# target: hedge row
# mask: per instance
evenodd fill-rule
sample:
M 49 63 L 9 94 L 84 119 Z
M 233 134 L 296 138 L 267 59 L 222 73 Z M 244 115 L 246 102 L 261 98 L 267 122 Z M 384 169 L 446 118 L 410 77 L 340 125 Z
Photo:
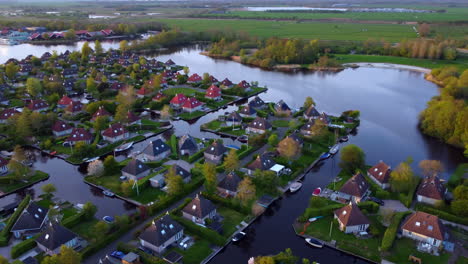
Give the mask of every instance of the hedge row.
M 223 237 L 218 233 L 217 232 L 207 228 L 199 226 L 192 222 L 174 214 L 171 214 L 171 217 L 182 225 L 190 232 L 195 234 L 206 239 L 212 243 L 219 246 L 223 246 L 227 240 Z
M 376 203 L 372 201 L 364 201 L 359 203 L 358 206 L 361 210 L 365 210 L 369 213 L 377 213 L 379 209 L 379 205 Z
M 189 157 L 188 160 L 189 163 L 192 163 L 203 157 L 205 149 L 203 149 L 194 154 Z
M 251 146 L 248 146 L 245 150 L 239 153 L 238 154 L 238 159 L 240 160 L 247 156 L 248 155 L 255 151 L 255 148 Z
M 23 254 L 24 253 L 32 249 L 36 246 L 36 238 L 40 235 L 36 235 L 15 245 L 11 248 L 11 253 L 10 251 L 11 256 L 13 259 L 17 258 Z
M 11 175 L 6 175 L 8 176 L 4 176 L 0 177 L 0 184 L 10 184 L 16 181 L 16 180 L 15 176 Z
M 387 251 L 391 248 L 396 237 L 397 232 L 400 224 L 403 218 L 411 212 L 401 212 L 395 214 L 390 224 L 390 225 L 385 232 L 383 237 L 382 239 L 381 250 L 383 251 Z
M 244 206 L 239 202 L 237 200 L 224 198 L 217 195 L 206 193 L 208 192 L 202 192 L 202 196 L 212 201 L 217 204 L 221 204 L 223 206 L 234 210 L 235 211 L 241 212 L 248 215 L 250 212 L 249 208 Z
M 86 216 L 84 211 L 78 213 L 63 220 L 61 223 L 64 227 L 68 228 L 72 228 L 77 225 L 81 222 L 86 221 Z
M 117 250 L 118 250 L 127 254 L 127 253 L 132 252 L 137 252 L 141 259 L 143 263 L 148 264 L 167 264 L 167 262 L 155 256 L 150 255 L 142 251 L 138 251 L 138 249 L 137 248 L 121 242 L 117 245 Z
M 176 160 L 177 159 L 179 158 L 178 152 L 178 149 L 177 144 L 178 144 L 176 135 L 174 134 L 173 134 L 170 139 L 170 144 L 172 152 L 173 158 L 174 156 Z
M 15 211 L 8 220 L 8 221 L 4 229 L 1 231 L 0 236 L 0 246 L 7 246 L 11 235 L 11 229 L 23 211 L 29 204 L 31 197 L 30 195 L 27 195 L 20 203 Z
M 92 255 L 109 244 L 110 243 L 116 240 L 122 236 L 126 233 L 132 228 L 132 224 L 127 225 L 127 226 L 109 234 L 108 234 L 102 239 L 96 242 L 91 244 L 87 247 L 81 252 L 82 259 L 84 259 Z
M 318 208 L 307 208 L 303 214 L 299 219 L 299 221 L 305 222 L 308 219 L 312 217 L 332 215 L 334 211 L 345 206 L 342 204 L 333 204 L 324 207 Z
M 444 211 L 428 206 L 421 204 L 417 204 L 416 207 L 417 210 L 425 212 L 430 214 L 435 215 L 442 219 L 452 222 L 461 224 L 466 225 L 468 225 L 468 218 L 465 218 L 457 216 L 448 212 Z

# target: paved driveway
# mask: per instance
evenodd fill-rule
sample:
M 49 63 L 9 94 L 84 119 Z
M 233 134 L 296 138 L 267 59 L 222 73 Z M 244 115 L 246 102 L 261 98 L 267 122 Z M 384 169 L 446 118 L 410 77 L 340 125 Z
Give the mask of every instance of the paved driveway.
M 394 211 L 397 212 L 403 212 L 411 210 L 409 209 L 403 205 L 400 201 L 396 200 L 384 200 L 385 205 L 380 207 L 384 209 L 389 209 Z

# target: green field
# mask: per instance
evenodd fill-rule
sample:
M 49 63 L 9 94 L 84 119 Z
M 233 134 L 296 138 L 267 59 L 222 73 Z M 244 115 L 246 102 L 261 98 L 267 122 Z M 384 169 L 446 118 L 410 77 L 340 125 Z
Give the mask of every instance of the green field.
M 165 23 L 169 26 L 178 28 L 182 30 L 200 32 L 214 30 L 228 31 L 229 30 L 245 32 L 255 36 L 264 37 L 273 37 L 311 39 L 332 40 L 340 40 L 363 41 L 372 38 L 385 39 L 389 41 L 397 42 L 405 38 L 416 38 L 416 34 L 411 25 L 387 24 L 366 24 L 332 23 L 306 22 L 301 23 L 290 21 L 278 21 L 246 20 L 218 20 L 214 21 L 210 19 L 158 19 L 158 21 Z

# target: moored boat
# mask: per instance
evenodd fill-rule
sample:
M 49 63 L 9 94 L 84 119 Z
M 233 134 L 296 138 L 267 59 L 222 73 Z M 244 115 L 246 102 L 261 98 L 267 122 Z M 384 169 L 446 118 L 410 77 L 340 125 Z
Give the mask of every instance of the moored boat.
M 314 190 L 312 195 L 315 196 L 319 196 L 322 190 L 319 186 L 318 188 L 317 188 Z
M 324 153 L 321 157 L 320 155 L 320 160 L 324 160 L 330 158 L 331 156 L 331 154 L 327 152 L 328 153 Z
M 322 248 L 324 244 L 324 243 L 316 239 L 312 238 L 306 238 L 305 240 L 308 244 L 318 248 Z
M 313 217 L 308 219 L 309 222 L 313 222 L 323 217 L 324 216 L 316 216 L 318 217 Z
M 339 140 L 341 142 L 346 142 L 350 139 L 349 138 L 348 136 L 342 136 L 344 137 L 340 137 Z
M 339 145 L 335 145 L 330 149 L 329 153 L 333 155 L 337 153 L 339 150 Z
M 106 196 L 110 197 L 114 197 L 116 195 L 112 192 L 107 190 L 104 190 L 102 193 Z
M 126 143 L 121 145 L 116 148 L 115 149 L 116 152 L 124 151 L 129 149 L 133 146 L 133 142 L 128 142 L 130 143 Z
M 302 183 L 298 181 L 297 182 L 293 182 L 290 186 L 289 189 L 291 193 L 293 193 L 297 191 L 302 187 Z

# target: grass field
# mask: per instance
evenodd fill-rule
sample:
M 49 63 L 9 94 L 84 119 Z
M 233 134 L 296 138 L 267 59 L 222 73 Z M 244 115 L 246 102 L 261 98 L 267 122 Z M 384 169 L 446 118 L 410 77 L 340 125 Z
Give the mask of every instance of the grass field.
M 214 21 L 210 19 L 158 19 L 158 21 L 165 23 L 169 26 L 178 28 L 182 30 L 199 32 L 213 30 L 220 30 L 224 31 L 229 30 L 240 31 L 248 33 L 255 36 L 264 37 L 273 37 L 310 39 L 333 40 L 340 40 L 363 41 L 372 38 L 385 39 L 389 41 L 397 42 L 405 38 L 416 38 L 416 34 L 411 25 L 389 24 L 366 24 L 332 23 L 306 22 L 299 23 L 292 21 L 278 21 L 246 20 L 218 20 Z

